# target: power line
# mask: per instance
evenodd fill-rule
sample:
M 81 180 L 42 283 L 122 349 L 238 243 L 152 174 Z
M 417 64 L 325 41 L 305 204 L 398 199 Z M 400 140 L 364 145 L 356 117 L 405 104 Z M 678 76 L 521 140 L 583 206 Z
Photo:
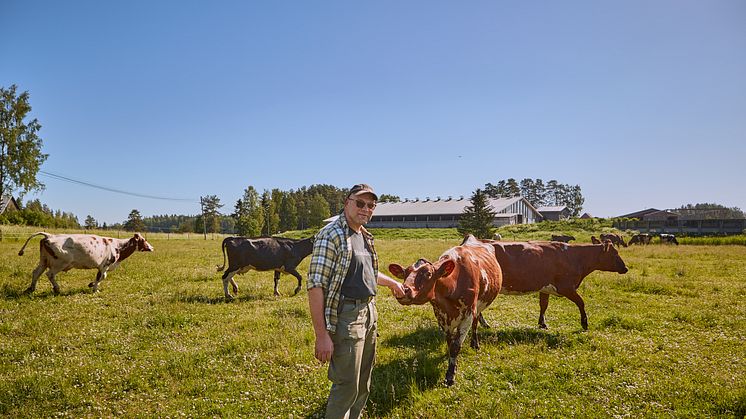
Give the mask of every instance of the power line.
M 164 197 L 131 192 L 109 187 L 93 184 L 89 182 L 74 179 L 64 176 L 40 170 L 39 171 L 41 174 L 54 179 L 98 189 L 116 193 L 139 197 L 144 198 L 162 200 L 198 203 L 201 201 L 191 198 L 180 198 Z

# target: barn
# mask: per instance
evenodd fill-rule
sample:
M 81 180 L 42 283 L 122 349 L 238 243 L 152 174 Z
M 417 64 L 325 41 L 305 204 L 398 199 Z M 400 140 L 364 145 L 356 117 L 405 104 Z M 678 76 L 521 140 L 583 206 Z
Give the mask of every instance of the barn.
M 566 206 L 542 206 L 537 209 L 540 214 L 542 215 L 544 220 L 556 221 L 565 220 L 569 219 L 572 214 L 571 210 Z
M 467 206 L 471 206 L 470 199 L 461 198 L 450 198 L 444 199 L 407 200 L 400 202 L 383 202 L 378 204 L 371 220 L 366 226 L 372 228 L 452 228 L 457 227 L 462 214 Z M 524 197 L 514 197 L 511 198 L 488 199 L 489 204 L 496 215 L 493 221 L 493 226 L 497 227 L 506 225 L 530 223 L 534 223 L 541 220 L 541 214 Z
M 614 227 L 624 230 L 628 229 L 646 233 L 658 234 L 665 233 L 683 235 L 717 235 L 740 234 L 746 229 L 746 219 L 739 217 L 735 217 L 727 212 L 719 209 L 711 210 L 681 209 L 660 210 L 653 208 L 643 210 L 619 216 L 614 222 Z
M 17 211 L 20 209 L 16 201 L 12 196 L 8 195 L 4 195 L 0 201 L 0 215 L 6 212 Z

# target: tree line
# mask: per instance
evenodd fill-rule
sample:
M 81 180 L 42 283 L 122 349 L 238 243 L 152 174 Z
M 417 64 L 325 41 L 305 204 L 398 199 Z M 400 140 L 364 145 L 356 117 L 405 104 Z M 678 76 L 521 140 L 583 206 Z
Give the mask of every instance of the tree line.
M 21 208 L 17 211 L 7 211 L 0 215 L 0 224 L 27 225 L 31 226 L 61 228 L 72 228 L 76 229 L 81 227 L 77 217 L 73 213 L 50 209 L 46 204 L 42 204 L 38 198 L 23 205 L 21 202 L 16 201 Z
M 535 179 L 526 178 L 519 181 L 513 178 L 505 180 L 500 180 L 495 184 L 489 183 L 485 184 L 484 193 L 491 198 L 508 198 L 522 196 L 536 208 L 543 206 L 566 206 L 570 211 L 572 216 L 576 217 L 580 215 L 585 201 L 579 185 L 575 185 L 563 184 L 553 179 L 546 182 L 539 178 Z

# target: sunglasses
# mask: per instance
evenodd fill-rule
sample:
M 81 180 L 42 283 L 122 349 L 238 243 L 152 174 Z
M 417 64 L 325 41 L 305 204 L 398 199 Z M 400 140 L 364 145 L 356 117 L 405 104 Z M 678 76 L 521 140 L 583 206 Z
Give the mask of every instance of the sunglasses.
M 376 203 L 375 202 L 371 203 L 368 203 L 362 200 L 349 198 L 355 201 L 357 208 L 362 209 L 363 209 L 366 205 L 368 209 L 372 210 L 376 207 Z

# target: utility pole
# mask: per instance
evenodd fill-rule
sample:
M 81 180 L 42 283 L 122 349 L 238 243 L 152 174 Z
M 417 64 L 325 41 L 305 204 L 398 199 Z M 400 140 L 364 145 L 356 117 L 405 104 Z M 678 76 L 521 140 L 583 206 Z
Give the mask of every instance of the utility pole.
M 207 240 L 206 229 L 206 218 L 204 206 L 204 198 L 202 197 L 200 197 L 200 201 L 201 209 L 203 220 L 203 226 L 204 240 Z

